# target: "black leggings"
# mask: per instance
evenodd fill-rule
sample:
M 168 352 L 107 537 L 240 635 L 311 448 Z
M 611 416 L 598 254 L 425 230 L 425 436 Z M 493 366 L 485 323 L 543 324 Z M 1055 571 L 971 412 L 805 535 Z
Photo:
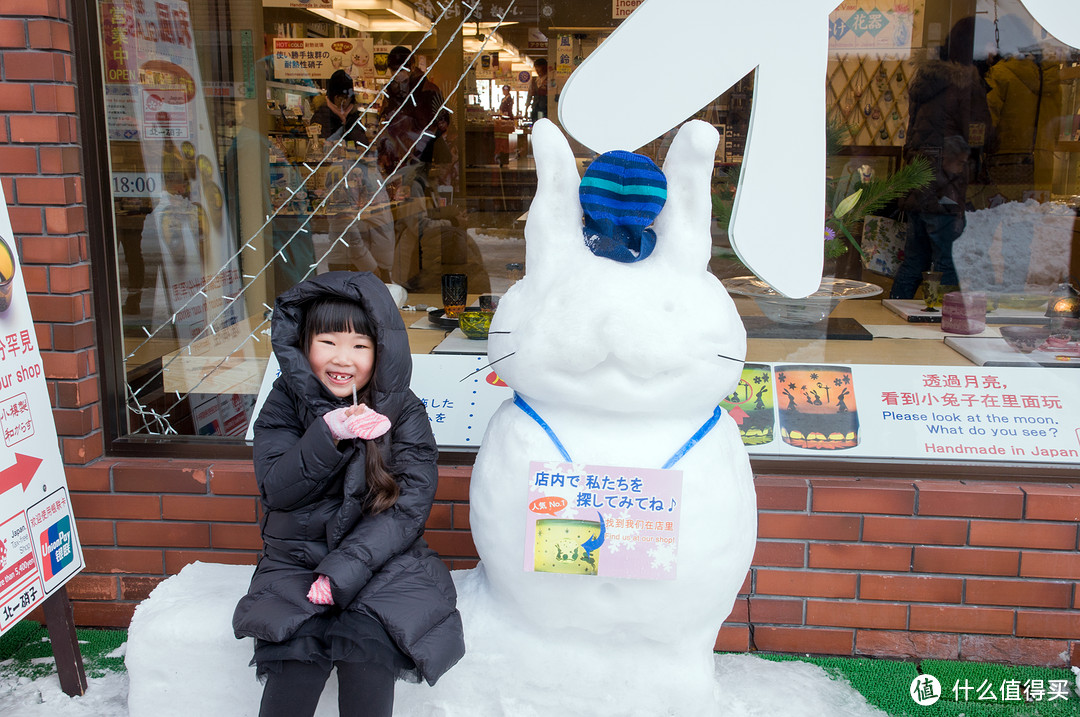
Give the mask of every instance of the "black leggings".
M 260 708 L 260 717 L 306 717 L 314 714 L 330 670 L 312 662 L 282 661 L 280 671 L 268 672 Z M 343 717 L 391 717 L 393 709 L 395 677 L 389 668 L 378 664 L 354 662 L 337 662 L 339 689 L 339 714 Z

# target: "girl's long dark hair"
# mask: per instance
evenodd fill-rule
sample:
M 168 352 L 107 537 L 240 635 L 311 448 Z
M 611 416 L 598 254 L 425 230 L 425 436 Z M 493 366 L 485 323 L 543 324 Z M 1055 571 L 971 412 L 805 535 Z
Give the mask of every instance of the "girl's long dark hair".
M 337 332 L 354 332 L 374 338 L 376 334 L 372 323 L 360 304 L 344 299 L 321 299 L 314 302 L 307 308 L 300 338 L 305 356 L 309 353 L 313 337 L 320 333 Z M 367 492 L 365 500 L 365 508 L 369 514 L 377 514 L 393 506 L 399 497 L 400 489 L 398 484 L 384 462 L 378 446 L 386 440 L 385 436 L 367 441 L 365 453 Z M 357 392 L 357 401 L 377 410 L 373 400 L 376 379 L 374 373 L 369 383 Z M 375 361 L 377 366 L 378 356 L 376 352 Z

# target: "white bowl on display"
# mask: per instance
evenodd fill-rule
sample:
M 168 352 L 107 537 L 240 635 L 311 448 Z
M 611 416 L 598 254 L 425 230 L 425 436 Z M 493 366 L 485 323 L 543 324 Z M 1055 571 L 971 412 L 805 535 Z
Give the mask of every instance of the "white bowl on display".
M 722 280 L 728 293 L 753 298 L 767 318 L 776 323 L 794 325 L 807 325 L 817 323 L 825 319 L 841 301 L 846 299 L 871 297 L 882 293 L 882 288 L 872 283 L 833 277 L 824 277 L 817 291 L 805 298 L 789 298 L 779 293 L 763 281 L 753 276 L 743 276 Z

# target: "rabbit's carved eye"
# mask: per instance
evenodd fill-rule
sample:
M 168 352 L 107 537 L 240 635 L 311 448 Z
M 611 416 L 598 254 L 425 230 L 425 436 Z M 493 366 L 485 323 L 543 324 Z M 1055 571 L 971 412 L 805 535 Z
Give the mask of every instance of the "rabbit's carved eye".
M 620 150 L 605 153 L 596 158 L 585 172 L 580 184 L 579 195 L 584 216 L 584 233 L 586 245 L 595 255 L 624 263 L 640 261 L 648 257 L 655 245 L 656 234 L 649 228 L 664 206 L 667 196 L 667 181 L 663 173 L 648 157 Z

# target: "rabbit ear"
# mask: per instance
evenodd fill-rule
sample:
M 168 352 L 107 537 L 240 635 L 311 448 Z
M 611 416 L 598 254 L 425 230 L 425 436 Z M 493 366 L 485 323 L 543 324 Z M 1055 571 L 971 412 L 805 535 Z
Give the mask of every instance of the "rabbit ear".
M 715 153 L 719 142 L 719 134 L 713 126 L 700 120 L 694 120 L 683 124 L 670 146 L 663 167 L 664 174 L 667 179 L 667 201 L 655 222 L 658 241 L 652 257 L 687 272 L 700 272 L 706 269 L 711 254 L 711 178 Z
M 526 273 L 542 272 L 556 267 L 570 258 L 576 250 L 588 257 L 582 233 L 582 211 L 578 195 L 580 180 L 575 159 L 567 141 L 555 124 L 547 119 L 542 119 L 533 126 L 531 137 L 537 172 L 537 190 L 530 206 L 525 229 L 526 243 Z

